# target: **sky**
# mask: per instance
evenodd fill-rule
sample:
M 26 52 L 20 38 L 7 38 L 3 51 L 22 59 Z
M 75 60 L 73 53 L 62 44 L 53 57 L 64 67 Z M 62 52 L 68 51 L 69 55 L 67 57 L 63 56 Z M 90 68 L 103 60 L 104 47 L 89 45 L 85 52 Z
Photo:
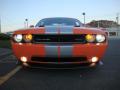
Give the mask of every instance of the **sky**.
M 86 23 L 87 23 L 93 20 L 111 20 L 115 21 L 117 12 L 118 13 L 120 13 L 120 0 L 0 0 L 0 12 L 1 24 L 2 32 L 13 31 L 17 29 L 24 28 L 24 22 L 26 18 L 28 19 L 29 23 L 29 25 L 35 25 L 40 19 L 50 17 L 70 17 L 79 19 L 82 23 L 84 21 L 82 13 L 85 12 L 86 14 Z

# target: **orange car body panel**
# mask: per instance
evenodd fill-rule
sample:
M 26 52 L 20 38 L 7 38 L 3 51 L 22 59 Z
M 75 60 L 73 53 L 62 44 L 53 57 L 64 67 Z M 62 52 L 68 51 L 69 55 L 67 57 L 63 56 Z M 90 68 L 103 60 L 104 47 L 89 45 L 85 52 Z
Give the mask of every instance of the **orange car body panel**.
M 11 40 L 13 52 L 14 53 L 18 60 L 20 60 L 20 58 L 24 56 L 27 57 L 28 61 L 26 62 L 37 63 L 45 63 L 47 62 L 42 62 L 32 61 L 31 58 L 33 56 L 46 57 L 46 52 L 45 48 L 46 44 L 41 44 L 25 43 L 16 43 L 12 41 Z M 87 61 L 90 62 L 91 58 L 95 56 L 99 58 L 99 60 L 101 59 L 104 54 L 108 44 L 107 39 L 106 37 L 106 42 L 102 43 L 94 43 L 78 44 L 73 44 L 72 47 L 73 45 L 72 50 L 72 56 L 70 57 L 76 57 L 83 56 L 87 57 Z M 106 36 L 107 35 L 103 32 L 99 30 L 97 30 L 86 28 L 79 28 L 75 27 L 73 30 L 73 34 L 102 34 Z M 33 28 L 25 30 L 19 30 L 14 32 L 14 34 L 45 34 L 45 28 L 43 27 L 39 27 L 41 28 Z M 58 56 L 59 57 L 61 53 L 57 52 L 59 53 Z M 58 51 L 61 49 L 59 48 L 58 48 L 59 50 Z

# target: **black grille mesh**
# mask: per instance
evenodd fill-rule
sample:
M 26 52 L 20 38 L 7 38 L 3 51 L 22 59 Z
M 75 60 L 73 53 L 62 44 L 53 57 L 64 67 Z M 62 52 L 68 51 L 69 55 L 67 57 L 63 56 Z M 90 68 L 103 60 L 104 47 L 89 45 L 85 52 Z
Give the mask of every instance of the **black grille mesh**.
M 77 62 L 86 61 L 88 59 L 85 57 L 59 57 L 61 58 L 55 57 L 41 57 L 35 56 L 31 58 L 32 61 L 45 62 L 59 62 L 57 61 L 64 62 Z
M 53 35 L 49 35 L 45 34 L 46 35 L 33 35 L 33 41 L 31 42 L 36 43 L 83 43 L 83 44 L 87 42 L 85 38 L 85 35 L 84 34 L 80 35 L 73 35 L 75 34 L 71 35 L 66 34 L 62 35 L 55 35 L 57 34 Z

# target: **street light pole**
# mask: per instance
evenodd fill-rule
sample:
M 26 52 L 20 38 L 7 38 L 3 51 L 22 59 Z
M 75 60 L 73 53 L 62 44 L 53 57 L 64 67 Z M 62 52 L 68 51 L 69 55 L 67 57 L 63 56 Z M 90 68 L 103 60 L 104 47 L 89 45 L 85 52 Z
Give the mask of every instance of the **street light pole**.
M 98 20 L 98 28 L 100 28 L 100 22 Z
M 0 34 L 1 32 L 1 16 L 0 18 Z
M 85 12 L 82 13 L 82 14 L 84 18 L 84 27 L 85 25 Z
M 117 25 L 117 37 L 119 33 L 119 13 L 117 13 L 116 21 Z
M 26 28 L 28 28 L 28 19 L 25 19 L 24 26 Z
M 119 13 L 117 13 L 117 15 L 116 20 L 118 26 L 119 24 Z

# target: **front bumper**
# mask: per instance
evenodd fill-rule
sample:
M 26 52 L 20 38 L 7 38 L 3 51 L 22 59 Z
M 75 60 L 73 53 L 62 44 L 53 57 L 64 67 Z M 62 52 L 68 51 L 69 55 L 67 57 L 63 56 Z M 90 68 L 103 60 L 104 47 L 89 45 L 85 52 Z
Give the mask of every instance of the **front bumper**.
M 80 44 L 64 45 L 52 45 L 38 44 L 34 44 L 28 43 L 24 44 L 20 43 L 16 43 L 12 42 L 12 46 L 14 55 L 16 56 L 18 60 L 21 60 L 21 57 L 26 57 L 27 59 L 27 63 L 31 63 L 48 64 L 56 64 L 54 65 L 59 64 L 77 64 L 92 63 L 91 59 L 93 58 L 91 57 L 98 57 L 99 61 L 100 60 L 102 56 L 103 56 L 107 46 L 107 43 L 101 43 L 93 44 L 95 43 L 89 44 Z M 34 61 L 33 59 L 34 57 Z M 35 59 L 36 57 L 36 61 Z M 56 48 L 53 48 L 54 47 Z M 46 59 L 47 58 L 49 59 Z

